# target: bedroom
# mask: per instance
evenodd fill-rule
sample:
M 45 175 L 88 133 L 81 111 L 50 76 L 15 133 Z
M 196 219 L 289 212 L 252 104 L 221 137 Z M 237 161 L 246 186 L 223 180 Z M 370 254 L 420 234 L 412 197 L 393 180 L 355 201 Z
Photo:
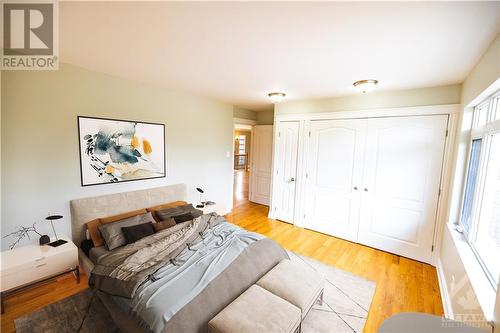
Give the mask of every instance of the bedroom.
M 1 240 L 2 332 L 53 331 L 109 331 L 146 326 L 148 330 L 193 331 L 276 331 L 272 316 L 253 311 L 225 317 L 238 309 L 238 299 L 257 290 L 264 299 L 280 293 L 258 285 L 265 276 L 278 274 L 287 294 L 275 299 L 282 331 L 312 331 L 316 323 L 323 332 L 376 332 L 408 320 L 454 329 L 465 324 L 490 333 L 498 322 L 499 223 L 498 198 L 498 138 L 500 111 L 500 2 L 111 2 L 45 1 L 32 8 L 25 3 L 4 1 L 1 88 Z M 121 275 L 99 273 L 99 262 L 114 259 L 108 252 L 129 254 L 139 246 L 180 234 L 180 258 L 153 256 L 143 264 L 183 275 L 176 269 L 191 251 L 196 228 L 207 230 L 216 250 L 194 252 L 207 255 L 231 252 L 235 262 L 217 264 L 209 281 L 241 281 L 224 297 L 205 298 L 218 283 L 199 283 L 180 297 L 183 301 L 158 310 L 163 320 L 146 311 L 138 296 L 150 291 L 125 284 Z M 234 173 L 235 124 L 251 126 L 249 178 Z M 204 320 L 191 322 L 198 328 L 182 327 L 184 316 L 206 307 Z M 243 276 L 231 274 L 231 268 L 244 261 L 262 264 Z M 161 289 L 167 292 L 175 279 L 157 277 L 145 269 L 133 279 L 168 281 Z M 274 302 L 256 297 L 246 301 L 255 309 L 265 309 Z M 278 262 L 292 258 L 291 274 L 280 274 Z M 288 299 L 293 292 L 308 305 L 298 305 Z M 220 245 L 233 238 L 241 240 L 228 250 Z M 246 318 L 256 326 L 235 328 Z M 107 287 L 121 288 L 122 296 L 105 297 L 115 293 Z M 59 246 L 46 245 L 59 239 L 67 241 Z M 177 201 L 177 207 L 153 207 Z M 123 313 L 130 315 L 131 323 L 119 319 Z M 192 279 L 199 272 L 186 265 Z M 164 222 L 165 229 L 149 235 Z

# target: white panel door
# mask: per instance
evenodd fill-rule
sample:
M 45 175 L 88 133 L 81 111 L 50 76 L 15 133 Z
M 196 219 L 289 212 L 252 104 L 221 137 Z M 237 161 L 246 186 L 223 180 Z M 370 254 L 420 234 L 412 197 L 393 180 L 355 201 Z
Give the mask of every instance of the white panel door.
M 428 263 L 431 261 L 431 256 L 438 198 L 446 129 L 448 116 L 427 116 L 380 118 L 368 120 L 365 161 L 364 166 L 361 212 L 358 237 L 360 243 Z
M 251 144 L 252 154 L 252 163 L 250 171 L 250 201 L 265 205 L 269 205 L 271 181 L 272 155 L 273 131 L 273 125 L 258 125 L 253 127 Z
M 310 122 L 310 133 L 306 139 L 307 150 L 306 169 L 304 216 L 304 227 L 350 240 L 356 241 L 361 192 L 360 190 L 363 167 L 363 161 L 365 140 L 366 120 L 360 119 L 356 120 L 323 120 Z
M 280 122 L 278 129 L 277 127 L 278 134 L 276 148 L 276 156 L 275 167 L 276 173 L 273 179 L 275 190 L 276 188 L 272 202 L 273 202 L 274 217 L 285 222 L 294 223 L 295 204 L 295 199 L 297 179 L 297 162 L 298 154 L 299 124 L 298 120 L 291 122 Z

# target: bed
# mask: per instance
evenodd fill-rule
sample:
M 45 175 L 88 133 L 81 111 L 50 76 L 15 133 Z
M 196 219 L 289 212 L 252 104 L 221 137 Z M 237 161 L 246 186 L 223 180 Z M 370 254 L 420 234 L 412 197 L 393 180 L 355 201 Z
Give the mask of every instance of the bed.
M 288 258 L 286 251 L 273 241 L 257 234 L 246 231 L 228 222 L 222 217 L 212 213 L 178 224 L 173 227 L 111 251 L 93 249 L 88 255 L 79 247 L 79 257 L 81 266 L 87 275 L 91 285 L 117 325 L 124 332 L 207 332 L 210 320 L 284 258 Z M 171 202 L 186 201 L 187 189 L 185 183 L 142 190 L 81 199 L 71 200 L 72 238 L 77 247 L 86 237 L 86 223 L 96 218 L 109 216 Z

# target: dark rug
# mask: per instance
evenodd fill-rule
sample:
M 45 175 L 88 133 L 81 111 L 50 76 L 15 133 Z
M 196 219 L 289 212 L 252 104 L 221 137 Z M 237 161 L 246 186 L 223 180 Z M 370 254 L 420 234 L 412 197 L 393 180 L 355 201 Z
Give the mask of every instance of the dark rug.
M 113 322 L 107 311 L 97 296 L 92 297 L 92 291 L 89 289 L 85 291 L 49 305 L 39 310 L 19 318 L 15 320 L 16 333 L 74 333 L 78 331 L 86 312 L 87 314 L 80 330 L 81 333 L 110 332 L 113 333 L 119 333 L 120 331 Z

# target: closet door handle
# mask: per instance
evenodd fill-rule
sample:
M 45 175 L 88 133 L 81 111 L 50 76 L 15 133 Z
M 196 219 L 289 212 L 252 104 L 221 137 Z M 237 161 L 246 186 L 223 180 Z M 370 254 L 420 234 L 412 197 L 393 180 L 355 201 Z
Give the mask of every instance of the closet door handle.
M 291 183 L 295 181 L 295 178 L 293 177 L 291 177 L 288 182 L 289 183 Z
M 367 192 L 368 192 L 368 188 L 364 188 L 364 191 Z
M 358 190 L 358 187 L 356 186 L 353 187 L 354 190 Z

